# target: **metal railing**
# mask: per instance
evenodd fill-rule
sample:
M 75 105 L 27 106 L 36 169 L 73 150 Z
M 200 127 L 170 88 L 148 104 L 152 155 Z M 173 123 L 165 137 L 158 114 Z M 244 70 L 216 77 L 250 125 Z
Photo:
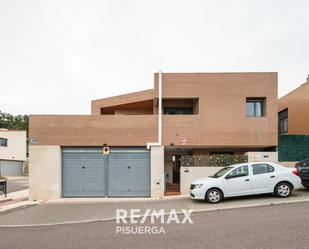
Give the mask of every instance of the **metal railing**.
M 0 179 L 0 191 L 4 193 L 5 197 L 7 197 L 7 180 L 5 179 Z

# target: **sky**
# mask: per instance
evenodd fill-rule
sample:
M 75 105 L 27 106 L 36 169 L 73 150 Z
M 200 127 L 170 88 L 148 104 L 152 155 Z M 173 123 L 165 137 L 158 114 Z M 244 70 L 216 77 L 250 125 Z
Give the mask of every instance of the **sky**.
M 0 111 L 16 114 L 90 114 L 90 100 L 153 88 L 153 74 L 159 70 L 166 72 L 253 72 L 270 71 L 279 73 L 279 96 L 282 96 L 305 82 L 309 71 L 309 0 L 303 0 L 186 0 L 99 0 L 95 1 L 67 0 L 26 0 L 0 0 Z

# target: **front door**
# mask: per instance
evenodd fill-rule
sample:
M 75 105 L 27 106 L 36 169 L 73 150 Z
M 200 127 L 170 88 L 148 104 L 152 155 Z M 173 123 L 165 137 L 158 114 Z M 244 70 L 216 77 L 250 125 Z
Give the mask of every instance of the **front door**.
M 226 196 L 234 196 L 247 195 L 251 194 L 251 184 L 249 174 L 248 167 L 246 164 L 245 166 L 241 166 L 231 171 L 228 175 L 229 179 L 224 179 L 225 183 L 225 188 Z
M 174 156 L 175 158 L 175 162 L 173 162 L 173 183 L 175 183 L 179 184 L 180 182 L 180 168 L 181 160 L 180 162 L 181 156 L 179 155 Z

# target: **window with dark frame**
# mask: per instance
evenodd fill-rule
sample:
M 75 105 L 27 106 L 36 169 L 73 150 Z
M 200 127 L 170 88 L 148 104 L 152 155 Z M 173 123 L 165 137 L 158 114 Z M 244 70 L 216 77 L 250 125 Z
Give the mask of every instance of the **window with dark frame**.
M 0 146 L 3 147 L 7 147 L 8 143 L 8 139 L 4 138 L 0 138 Z
M 246 116 L 249 117 L 261 117 L 265 116 L 265 98 L 246 98 Z
M 193 107 L 165 107 L 164 110 L 164 115 L 192 115 L 193 113 Z
M 279 112 L 278 117 L 278 128 L 279 134 L 284 134 L 288 133 L 288 108 L 284 109 L 283 111 Z

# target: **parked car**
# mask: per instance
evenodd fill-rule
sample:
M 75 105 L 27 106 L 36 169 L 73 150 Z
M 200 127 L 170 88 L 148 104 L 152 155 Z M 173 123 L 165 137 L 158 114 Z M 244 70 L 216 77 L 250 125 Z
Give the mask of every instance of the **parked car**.
M 309 158 L 304 160 L 303 160 L 295 164 L 295 167 L 297 171 L 297 173 L 301 179 L 302 185 L 307 188 L 309 189 Z
M 287 168 L 271 162 L 260 162 L 258 163 L 247 163 L 232 165 L 224 168 L 220 170 L 212 176 L 196 180 L 190 186 L 190 194 L 192 199 L 198 199 L 205 200 L 210 203 L 218 203 L 223 199 L 229 197 L 258 194 L 273 193 L 278 197 L 286 197 L 290 196 L 293 190 L 301 187 L 301 178 L 297 175 L 298 171 L 293 168 Z

